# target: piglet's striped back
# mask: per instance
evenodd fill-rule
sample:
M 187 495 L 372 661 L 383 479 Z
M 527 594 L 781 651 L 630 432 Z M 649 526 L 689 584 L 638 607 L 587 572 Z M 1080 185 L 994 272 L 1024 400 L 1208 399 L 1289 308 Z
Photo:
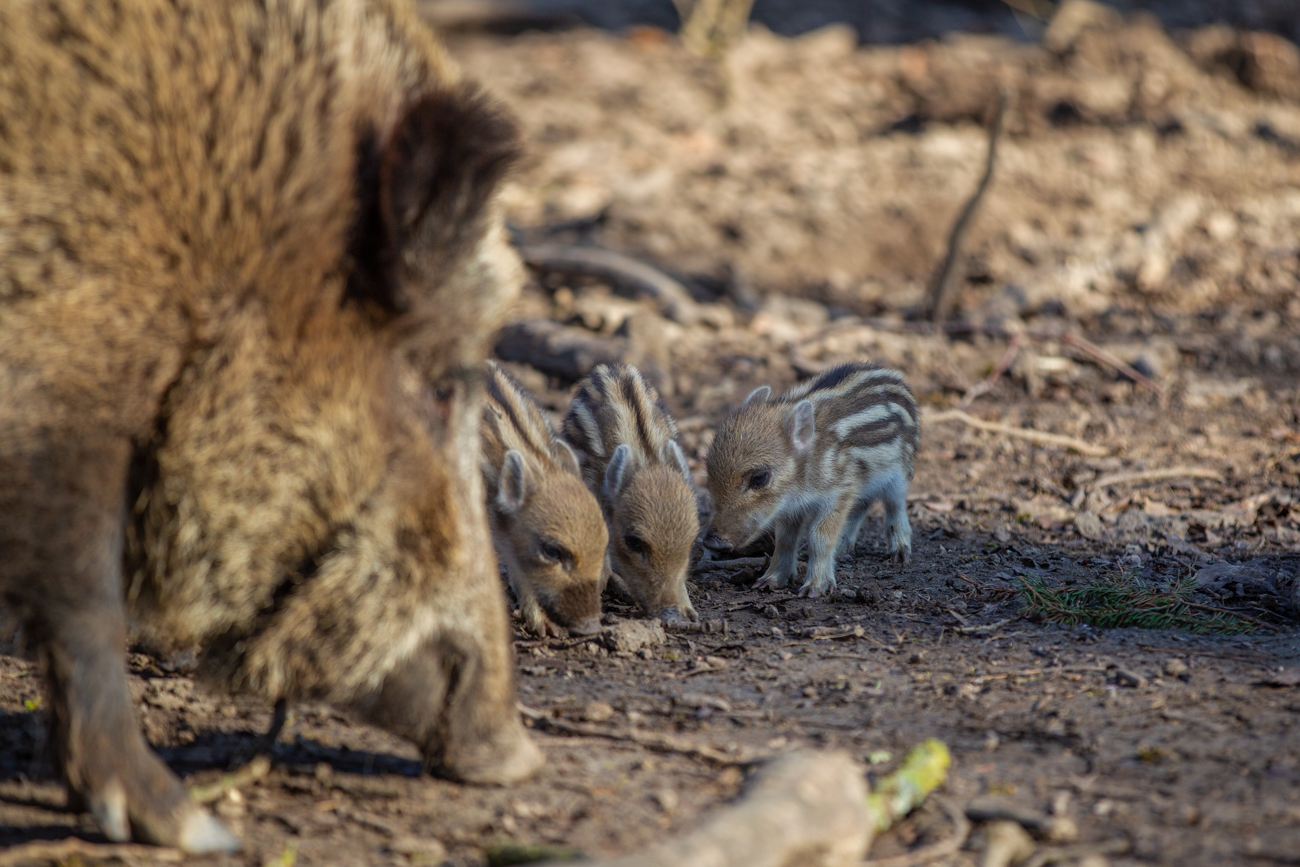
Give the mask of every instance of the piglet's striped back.
M 620 365 L 599 365 L 580 385 L 564 418 L 562 432 L 565 439 L 580 455 L 585 482 L 594 490 L 598 490 L 608 464 L 619 444 L 627 444 L 632 451 L 638 464 L 657 464 L 667 459 L 669 444 L 677 438 L 678 430 L 657 392 L 634 366 Z
M 536 401 L 513 376 L 493 361 L 487 365 L 487 384 L 481 431 L 484 475 L 490 490 L 495 490 L 504 454 L 511 449 L 520 452 L 525 462 L 539 475 L 562 470 L 568 464 L 557 459 L 557 450 L 562 448 Z
M 919 442 L 919 411 L 914 397 L 900 372 L 865 362 L 851 362 L 836 366 L 774 399 L 771 403 L 792 405 L 807 398 L 814 406 L 818 439 L 826 438 L 854 450 L 869 450 L 885 447 L 897 447 L 909 468 Z

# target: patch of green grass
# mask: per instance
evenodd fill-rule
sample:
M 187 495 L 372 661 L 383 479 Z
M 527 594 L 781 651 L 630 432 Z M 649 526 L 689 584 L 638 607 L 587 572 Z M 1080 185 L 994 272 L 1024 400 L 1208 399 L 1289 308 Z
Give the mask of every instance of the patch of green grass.
M 1189 577 L 1166 587 L 1142 580 L 1134 570 L 1102 578 L 1093 584 L 1068 587 L 1052 587 L 1040 576 L 1022 573 L 1020 596 L 1024 614 L 1068 625 L 1085 624 L 1101 628 L 1131 627 L 1178 630 L 1201 634 L 1209 633 L 1236 634 L 1252 631 L 1256 626 L 1252 621 L 1192 600 L 1196 582 Z

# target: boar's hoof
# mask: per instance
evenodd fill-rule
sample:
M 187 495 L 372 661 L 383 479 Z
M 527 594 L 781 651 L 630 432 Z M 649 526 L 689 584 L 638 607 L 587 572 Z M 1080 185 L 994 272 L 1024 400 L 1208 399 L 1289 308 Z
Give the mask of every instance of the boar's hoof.
M 208 812 L 200 807 L 194 806 L 182 822 L 177 845 L 184 851 L 197 854 L 215 852 L 234 852 L 240 848 L 240 841 Z
M 128 816 L 127 791 L 115 781 L 87 799 L 87 806 L 107 838 L 116 842 L 125 842 L 133 839 L 143 842 L 176 847 L 193 854 L 237 851 L 240 847 L 240 840 L 215 819 L 209 812 L 186 799 L 178 811 L 180 819 L 152 814 L 137 804 L 134 814 Z
M 574 636 L 586 636 L 593 635 L 599 632 L 601 628 L 601 620 L 599 615 L 595 615 L 568 627 L 568 631 Z
M 517 721 L 510 732 L 472 748 L 455 751 L 455 755 L 449 755 L 434 769 L 436 773 L 454 780 L 483 785 L 504 785 L 530 778 L 545 762 L 545 757 Z

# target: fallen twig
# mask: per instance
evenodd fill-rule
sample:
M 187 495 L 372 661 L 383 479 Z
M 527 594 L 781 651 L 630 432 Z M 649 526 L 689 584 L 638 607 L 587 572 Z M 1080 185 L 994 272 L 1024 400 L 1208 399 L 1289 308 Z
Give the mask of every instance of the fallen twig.
M 1164 389 L 1150 378 L 1142 374 L 1110 352 L 1083 338 L 1069 333 L 1065 333 L 1060 336 L 1060 341 L 1077 348 L 1097 361 L 1112 367 L 1120 372 L 1133 381 L 1142 385 L 1152 391 L 1163 399 L 1165 395 Z
M 686 621 L 682 620 L 676 621 L 665 621 L 661 624 L 666 632 L 685 633 L 726 634 L 730 628 L 729 621 L 722 619 L 712 619 L 714 620 Z
M 766 568 L 769 559 L 765 556 L 757 557 L 744 557 L 725 560 L 713 560 L 700 562 L 695 569 L 696 573 L 724 571 L 737 571 L 756 568 Z
M 975 190 L 962 209 L 952 227 L 945 255 L 931 285 L 927 306 L 928 318 L 932 321 L 938 321 L 944 317 L 952 288 L 955 283 L 965 238 L 974 216 L 990 184 L 995 168 L 998 142 L 1000 138 L 1010 97 L 1006 88 L 999 91 L 998 100 L 989 129 L 987 153 L 983 172 Z
M 519 250 L 521 257 L 531 267 L 541 270 L 589 275 L 607 281 L 616 292 L 633 297 L 646 297 L 653 300 L 667 318 L 683 324 L 692 324 L 700 318 L 697 304 L 683 285 L 659 269 L 620 253 L 598 247 L 539 244 L 522 246 Z
M 980 867 L 1010 867 L 1021 863 L 1035 851 L 1035 845 L 1027 832 L 1017 822 L 1006 820 L 996 820 L 988 823 L 984 830 L 986 844 Z
M 780 867 L 795 863 L 809 867 L 847 867 L 859 863 L 874 833 L 867 816 L 867 790 L 862 767 L 844 752 L 802 752 L 783 755 L 762 768 L 739 801 L 717 811 L 697 829 L 621 857 L 587 862 L 590 867 Z
M 1012 337 L 1004 354 L 992 372 L 985 379 L 971 387 L 957 404 L 958 409 L 966 409 L 978 397 L 990 391 L 999 378 L 1010 368 L 1022 345 L 1024 337 L 1022 332 L 1016 332 Z
M 1054 843 L 1070 843 L 1077 839 L 1078 828 L 1075 822 L 1067 817 L 1049 815 L 1000 801 L 989 799 L 977 799 L 966 806 L 965 813 L 967 818 L 975 822 L 984 822 L 1007 821 L 1013 822 L 1031 832 L 1041 839 Z
M 971 825 L 961 809 L 951 802 L 944 800 L 941 805 L 954 827 L 954 832 L 949 838 L 900 855 L 877 859 L 870 859 L 863 863 L 863 867 L 916 867 L 954 854 L 961 849 L 970 833 Z
M 207 785 L 190 787 L 190 797 L 198 803 L 209 803 L 219 800 L 230 791 L 256 782 L 266 777 L 271 768 L 270 758 L 265 755 L 258 755 L 246 764 L 232 772 L 223 775 L 217 782 Z
M 97 861 L 113 859 L 131 862 L 138 861 L 156 861 L 178 863 L 185 860 L 185 854 L 178 849 L 139 844 L 119 843 L 97 843 L 73 837 L 55 841 L 39 840 L 15 845 L 0 853 L 0 867 L 36 862 L 64 863 L 80 857 L 91 858 Z
M 805 628 L 799 631 L 799 637 L 814 640 L 838 640 L 846 638 L 866 638 L 864 627 L 860 625 L 850 626 L 837 628 L 818 626 Z
M 666 752 L 698 758 L 723 766 L 744 766 L 763 761 L 765 757 L 745 757 L 733 756 L 711 747 L 687 743 L 670 736 L 635 730 L 625 731 L 614 731 L 587 724 L 575 723 L 551 717 L 539 711 L 520 705 L 520 713 L 537 728 L 556 734 L 571 736 L 592 737 L 637 744 L 661 752 Z
M 959 634 L 967 635 L 978 634 L 984 634 L 995 631 L 1007 625 L 1012 622 L 1014 618 L 1008 618 L 990 624 L 967 626 L 951 627 L 951 630 Z
M 927 413 L 924 417 L 925 424 L 930 424 L 948 421 L 958 421 L 969 426 L 982 430 L 1047 445 L 1053 445 L 1073 450 L 1079 453 L 1092 456 L 1103 456 L 1109 453 L 1107 449 L 1070 436 L 1048 433 L 1026 428 L 1019 428 L 995 422 L 989 422 L 976 418 L 961 410 L 954 409 L 932 414 Z
M 1107 841 L 1043 848 L 1038 851 L 1025 862 L 1024 867 L 1040 867 L 1052 863 L 1080 861 L 1090 856 L 1109 856 L 1127 853 L 1132 846 L 1126 838 L 1115 838 Z
M 1222 474 L 1212 469 L 1196 467 L 1175 467 L 1171 468 L 1108 474 L 1095 479 L 1090 486 L 1095 489 L 1117 485 L 1177 478 L 1196 478 L 1223 481 Z
M 494 352 L 502 360 L 526 364 L 548 374 L 572 381 L 580 379 L 598 364 L 620 362 L 627 352 L 626 341 L 595 336 L 582 329 L 563 325 L 547 319 L 536 319 L 510 323 L 501 329 Z

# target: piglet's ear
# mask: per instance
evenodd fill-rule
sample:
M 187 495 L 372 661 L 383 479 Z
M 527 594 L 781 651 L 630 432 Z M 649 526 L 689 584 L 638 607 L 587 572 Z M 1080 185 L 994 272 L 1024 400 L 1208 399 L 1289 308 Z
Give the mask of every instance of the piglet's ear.
M 631 450 L 627 444 L 621 444 L 616 449 L 606 469 L 603 485 L 603 492 L 606 500 L 611 501 L 616 500 L 625 480 Z
M 514 514 L 521 508 L 526 494 L 526 471 L 522 455 L 519 451 L 511 449 L 506 452 L 500 475 L 497 500 L 500 507 L 506 514 Z
M 692 482 L 689 466 L 680 445 L 674 440 L 670 440 L 667 445 L 666 450 L 666 456 L 670 463 L 688 482 Z
M 748 407 L 751 403 L 765 401 L 771 396 L 771 387 L 764 385 L 753 390 L 746 398 L 740 408 Z
M 581 467 L 579 459 L 573 448 L 564 440 L 557 438 L 552 440 L 552 453 L 562 468 L 581 478 Z
M 788 417 L 787 425 L 792 445 L 796 455 L 804 453 L 810 449 L 815 438 L 814 409 L 812 403 L 806 399 L 798 402 Z
M 356 173 L 359 210 L 351 244 L 355 271 L 348 284 L 348 297 L 395 315 L 407 311 L 413 301 L 402 290 L 399 271 L 406 253 L 415 250 L 435 263 L 454 262 L 482 232 L 481 218 L 503 177 L 520 153 L 520 135 L 512 120 L 471 85 L 431 92 L 410 105 L 384 142 L 372 133 L 359 138 Z

